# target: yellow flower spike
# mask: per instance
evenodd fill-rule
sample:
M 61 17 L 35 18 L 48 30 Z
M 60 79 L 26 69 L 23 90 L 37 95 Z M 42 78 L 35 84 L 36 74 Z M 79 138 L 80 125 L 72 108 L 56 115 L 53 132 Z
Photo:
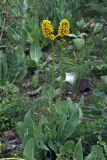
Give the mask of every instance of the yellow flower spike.
M 62 38 L 63 37 L 66 35 L 68 35 L 70 32 L 70 25 L 68 20 L 66 19 L 62 19 L 59 26 L 58 31 L 58 36 Z
M 53 41 L 57 38 L 56 37 L 54 34 L 50 34 L 49 38 Z
M 44 37 L 49 38 L 50 38 L 50 36 L 53 32 L 54 31 L 52 26 L 51 21 L 47 20 L 43 20 L 41 25 L 42 29 L 42 30 Z

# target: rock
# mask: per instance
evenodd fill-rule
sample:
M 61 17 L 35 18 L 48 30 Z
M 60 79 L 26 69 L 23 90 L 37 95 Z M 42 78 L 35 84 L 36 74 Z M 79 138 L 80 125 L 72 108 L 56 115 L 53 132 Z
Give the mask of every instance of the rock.
M 90 79 L 86 78 L 85 79 L 81 79 L 79 87 L 79 92 L 87 92 L 91 90 L 92 88 L 92 84 Z
M 4 137 L 10 139 L 14 139 L 16 137 L 16 133 L 14 131 L 10 130 L 6 131 L 3 132 Z

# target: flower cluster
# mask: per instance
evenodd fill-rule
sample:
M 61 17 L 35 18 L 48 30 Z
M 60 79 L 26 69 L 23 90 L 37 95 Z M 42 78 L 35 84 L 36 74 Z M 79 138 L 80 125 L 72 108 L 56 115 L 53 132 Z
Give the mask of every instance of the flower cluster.
M 54 31 L 51 23 L 49 20 L 43 20 L 41 25 L 42 27 L 42 32 L 44 36 L 44 37 L 48 38 L 53 41 L 54 40 L 58 37 L 62 37 L 60 38 L 64 37 L 64 36 L 69 34 L 70 30 L 70 25 L 68 20 L 67 19 L 63 19 L 60 23 L 58 30 L 58 34 L 56 35 L 53 34 Z
M 50 34 L 49 38 L 53 41 L 54 40 L 55 40 L 57 36 L 53 35 L 55 34 Z
M 56 36 L 52 33 L 54 32 L 51 22 L 48 20 L 43 20 L 42 23 L 41 27 L 42 25 L 42 30 L 44 37 L 51 39 L 52 41 L 55 40 Z
M 68 20 L 67 19 L 63 19 L 60 23 L 58 30 L 58 36 L 60 37 L 64 37 L 64 36 L 69 34 L 70 32 L 70 25 Z
M 43 19 L 42 23 L 41 27 L 42 25 L 42 30 L 44 37 L 49 38 L 50 38 L 50 36 L 53 32 L 54 31 L 51 23 L 49 20 L 44 20 Z

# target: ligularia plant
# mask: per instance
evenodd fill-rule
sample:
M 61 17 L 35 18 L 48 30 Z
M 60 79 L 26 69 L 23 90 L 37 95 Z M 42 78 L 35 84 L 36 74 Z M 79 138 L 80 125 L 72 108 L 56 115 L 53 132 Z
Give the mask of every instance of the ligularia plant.
M 59 27 L 58 28 L 58 32 L 57 36 L 63 38 L 64 38 L 64 36 L 68 35 L 70 32 L 70 25 L 68 20 L 67 19 L 63 19 L 60 23 Z M 63 43 L 61 40 L 60 47 L 60 102 L 62 98 L 62 67 L 63 53 Z
M 51 112 L 53 109 L 53 105 L 54 91 L 54 46 L 53 41 L 54 41 L 56 37 L 53 33 L 54 32 L 51 22 L 48 20 L 43 20 L 41 25 L 42 29 L 43 36 L 51 40 L 52 42 L 52 63 L 53 61 L 52 70 L 52 91 L 51 106 Z
M 68 20 L 66 19 L 62 19 L 60 23 L 58 28 L 58 32 L 57 35 L 54 35 L 53 31 L 54 33 L 54 31 L 53 27 L 51 23 L 51 21 L 47 20 L 43 20 L 41 25 L 42 29 L 42 32 L 44 36 L 45 37 L 51 40 L 52 42 L 52 57 L 53 61 L 52 74 L 52 92 L 51 105 L 51 109 L 53 108 L 53 104 L 54 92 L 54 46 L 53 41 L 57 38 L 62 38 L 60 39 L 64 38 L 64 36 L 68 35 L 70 32 L 70 25 Z M 60 51 L 61 49 L 60 56 L 60 101 L 62 98 L 62 67 L 63 51 L 63 44 L 61 40 L 60 47 Z

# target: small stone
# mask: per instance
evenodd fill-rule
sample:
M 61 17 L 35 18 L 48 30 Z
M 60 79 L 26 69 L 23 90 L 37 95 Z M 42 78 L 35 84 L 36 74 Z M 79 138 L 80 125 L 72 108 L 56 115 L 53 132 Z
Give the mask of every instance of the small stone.
M 3 133 L 4 137 L 10 139 L 14 139 L 16 137 L 16 133 L 14 131 L 10 130 L 8 131 L 4 131 Z
M 92 88 L 92 84 L 90 79 L 86 78 L 85 79 L 81 79 L 79 87 L 79 92 L 86 92 L 91 90 Z

